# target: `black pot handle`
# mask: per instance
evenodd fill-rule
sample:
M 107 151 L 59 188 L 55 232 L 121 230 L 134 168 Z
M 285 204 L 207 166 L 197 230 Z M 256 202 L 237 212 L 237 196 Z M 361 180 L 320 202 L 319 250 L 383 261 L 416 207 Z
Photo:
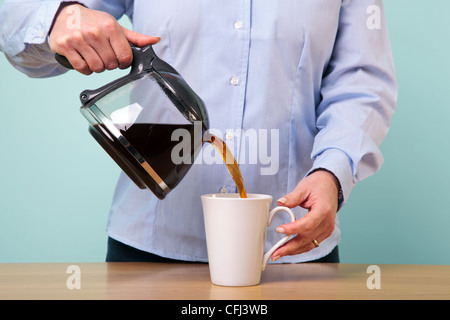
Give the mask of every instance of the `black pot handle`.
M 152 45 L 148 45 L 142 48 L 135 47 L 134 45 L 130 44 L 132 50 L 133 56 L 133 62 L 132 62 L 130 74 L 137 74 L 149 68 L 150 68 L 152 61 L 156 56 L 153 50 Z M 55 58 L 58 63 L 68 69 L 74 69 L 73 67 L 66 57 L 55 52 Z

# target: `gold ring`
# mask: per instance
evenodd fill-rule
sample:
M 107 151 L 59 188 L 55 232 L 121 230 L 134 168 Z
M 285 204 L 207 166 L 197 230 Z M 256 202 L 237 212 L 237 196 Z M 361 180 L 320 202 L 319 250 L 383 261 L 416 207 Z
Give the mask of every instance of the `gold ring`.
M 315 239 L 311 242 L 313 243 L 315 247 L 319 247 L 319 242 Z

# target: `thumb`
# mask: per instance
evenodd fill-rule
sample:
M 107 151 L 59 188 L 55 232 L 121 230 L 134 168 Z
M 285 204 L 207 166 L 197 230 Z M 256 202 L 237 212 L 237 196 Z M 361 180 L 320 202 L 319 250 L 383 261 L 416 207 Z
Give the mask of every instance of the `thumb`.
M 304 185 L 300 182 L 293 191 L 284 196 L 277 200 L 277 204 L 281 206 L 285 206 L 289 208 L 293 208 L 301 205 L 307 198 L 308 194 L 303 186 Z
M 122 27 L 125 36 L 129 42 L 138 47 L 143 47 L 150 44 L 154 44 L 158 43 L 161 39 L 160 37 L 150 36 L 146 35 L 130 30 L 126 28 Z

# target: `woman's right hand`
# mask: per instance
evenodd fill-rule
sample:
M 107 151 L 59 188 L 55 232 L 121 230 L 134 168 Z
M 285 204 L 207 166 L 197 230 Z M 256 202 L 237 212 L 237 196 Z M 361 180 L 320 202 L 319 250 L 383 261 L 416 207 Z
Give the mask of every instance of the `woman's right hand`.
M 127 29 L 121 26 L 114 17 L 107 13 L 100 11 L 92 10 L 78 4 L 72 4 L 64 6 L 55 18 L 53 26 L 49 35 L 49 40 L 50 48 L 55 52 L 66 57 L 74 68 L 76 70 L 83 74 L 88 75 L 94 72 L 98 73 L 104 71 L 105 69 L 110 70 L 118 68 L 125 69 L 131 65 L 133 58 L 132 52 L 129 42 L 138 47 L 159 43 L 160 38 L 141 34 Z

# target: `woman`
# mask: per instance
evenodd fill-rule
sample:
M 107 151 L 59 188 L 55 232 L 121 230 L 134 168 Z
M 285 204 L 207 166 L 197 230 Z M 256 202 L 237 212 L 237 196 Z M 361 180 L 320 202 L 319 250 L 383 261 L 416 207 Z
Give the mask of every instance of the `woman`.
M 226 134 L 228 144 L 238 146 L 244 138 L 235 132 L 278 129 L 278 140 L 270 146 L 279 156 L 278 171 L 262 175 L 263 162 L 247 163 L 244 150 L 237 148 L 233 152 L 241 167 L 247 190 L 252 193 L 264 193 L 279 198 L 278 204 L 294 208 L 297 220 L 290 224 L 280 215 L 272 224 L 279 233 L 293 235 L 292 239 L 273 253 L 272 260 L 277 263 L 315 261 L 339 262 L 337 247 L 340 241 L 338 210 L 347 201 L 354 184 L 378 171 L 383 160 L 379 147 L 389 128 L 397 93 L 393 64 L 381 0 L 262 1 L 176 1 L 89 0 L 80 2 L 36 1 L 5 1 L 0 14 L 0 48 L 15 67 L 33 77 L 55 76 L 66 71 L 54 61 L 54 52 L 65 55 L 78 72 L 85 74 L 130 66 L 132 59 L 129 43 L 139 46 L 153 44 L 157 55 L 175 67 L 205 102 L 208 109 L 211 127 Z M 194 166 L 178 187 L 162 201 L 139 189 L 122 172 L 117 185 L 108 221 L 109 247 L 107 261 L 151 261 L 168 259 L 192 261 L 207 261 L 200 194 L 220 192 L 236 192 L 235 186 L 224 165 L 210 165 L 203 163 Z M 135 32 L 121 27 L 116 20 L 125 14 L 131 18 Z M 268 232 L 267 248 L 278 240 L 274 232 Z M 368 22 L 376 14 L 377 28 L 372 28 Z

